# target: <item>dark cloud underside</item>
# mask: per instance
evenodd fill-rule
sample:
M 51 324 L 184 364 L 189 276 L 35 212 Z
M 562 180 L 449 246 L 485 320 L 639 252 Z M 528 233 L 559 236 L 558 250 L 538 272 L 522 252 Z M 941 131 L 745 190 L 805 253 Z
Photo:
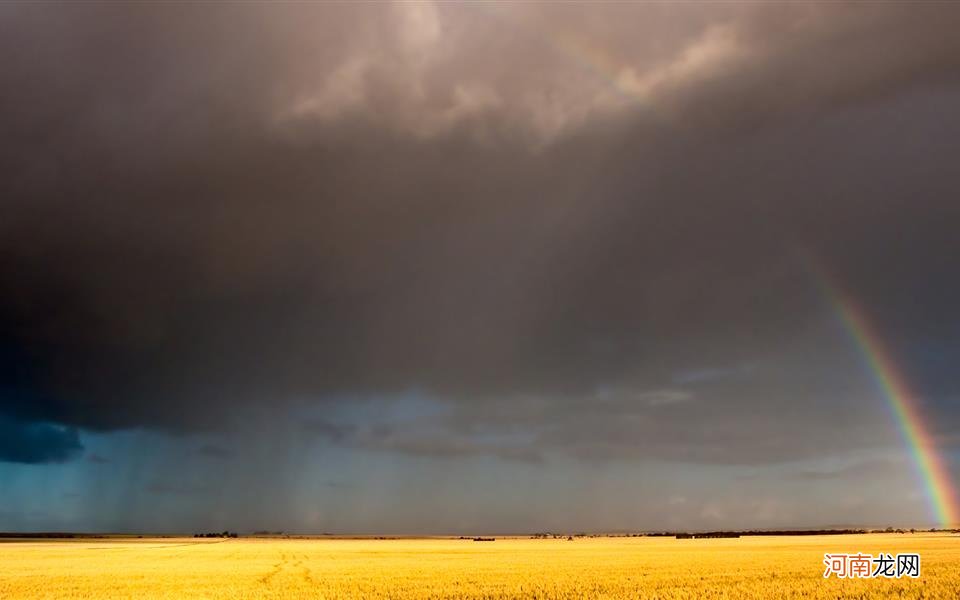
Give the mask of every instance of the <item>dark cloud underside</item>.
M 80 450 L 76 431 L 140 427 L 178 432 L 219 429 L 238 415 L 306 402 L 333 413 L 351 398 L 420 391 L 447 407 L 447 416 L 406 431 L 318 420 L 315 433 L 341 444 L 421 455 L 488 454 L 534 462 L 557 447 L 586 459 L 650 457 L 739 463 L 800 457 L 870 443 L 867 433 L 838 438 L 835 424 L 856 422 L 843 381 L 856 357 L 840 347 L 823 354 L 825 306 L 800 257 L 813 255 L 855 293 L 879 322 L 948 430 L 957 420 L 947 407 L 958 392 L 945 356 L 958 357 L 960 286 L 956 283 L 960 54 L 960 10 L 940 3 L 544 6 L 402 5 L 84 5 L 0 7 L 0 203 L 0 335 L 10 349 L 0 410 L 7 433 L 0 460 L 59 461 Z M 649 402 L 651 392 L 678 387 L 686 390 L 683 402 Z M 503 443 L 482 437 L 519 430 L 524 443 Z M 206 458 L 230 458 L 230 450 L 205 445 Z M 836 419 L 818 430 L 826 410 Z

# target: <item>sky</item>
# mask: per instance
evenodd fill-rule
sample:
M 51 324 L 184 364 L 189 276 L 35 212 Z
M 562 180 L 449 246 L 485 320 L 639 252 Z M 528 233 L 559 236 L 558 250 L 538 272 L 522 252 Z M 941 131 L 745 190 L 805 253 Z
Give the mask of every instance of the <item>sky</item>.
M 960 212 L 960 7 L 950 3 L 201 3 L 8 3 L 0 11 L 0 531 L 278 531 L 388 534 L 940 525 L 925 485 L 869 363 L 839 318 L 824 277 L 859 305 L 911 393 L 910 401 L 946 474 L 940 487 L 960 486 L 960 281 L 957 276 Z

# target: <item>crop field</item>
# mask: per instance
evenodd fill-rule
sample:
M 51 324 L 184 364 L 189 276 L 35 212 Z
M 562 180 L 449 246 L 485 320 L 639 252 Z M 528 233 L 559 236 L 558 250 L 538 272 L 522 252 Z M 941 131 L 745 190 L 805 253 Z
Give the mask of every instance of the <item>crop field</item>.
M 960 598 L 960 536 L 942 533 L 681 539 L 668 538 L 498 539 L 492 542 L 451 539 L 368 540 L 322 539 L 80 539 L 57 541 L 13 541 L 0 544 L 0 598 L 253 598 L 779 598 Z M 920 578 L 824 579 L 824 552 L 859 553 L 919 553 L 923 560 Z

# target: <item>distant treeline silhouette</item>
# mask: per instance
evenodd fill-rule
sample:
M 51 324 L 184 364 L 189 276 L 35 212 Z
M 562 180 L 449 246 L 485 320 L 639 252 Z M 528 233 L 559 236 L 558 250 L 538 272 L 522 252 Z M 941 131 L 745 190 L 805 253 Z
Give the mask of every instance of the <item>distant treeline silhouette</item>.
M 580 533 L 574 534 L 569 538 L 584 537 L 674 537 L 678 539 L 729 538 L 736 538 L 750 536 L 798 536 L 831 535 L 867 534 L 882 533 L 899 533 L 934 532 L 959 533 L 960 529 L 940 529 L 936 528 L 922 529 L 907 529 L 888 527 L 884 529 L 859 529 L 855 528 L 837 529 L 781 530 L 756 530 L 697 532 L 681 532 L 673 531 L 633 533 L 586 534 Z M 548 532 L 540 532 L 529 535 L 530 539 L 561 539 L 568 538 L 567 534 Z
M 70 539 L 79 537 L 93 539 L 103 538 L 103 535 L 69 533 L 61 532 L 0 532 L 0 538 L 30 538 L 53 539 Z
M 837 530 L 832 529 L 828 530 L 761 530 L 739 531 L 722 531 L 689 533 L 685 532 L 675 533 L 657 533 L 649 534 L 651 537 L 672 536 L 678 539 L 734 538 L 738 538 L 742 536 L 799 536 L 822 535 L 861 534 L 872 532 L 864 529 L 847 529 Z M 904 530 L 896 530 L 900 533 L 904 533 Z
M 214 532 L 210 533 L 195 533 L 193 537 L 196 538 L 237 538 L 238 534 L 235 532 L 224 531 L 219 533 Z
M 901 534 L 923 532 L 960 533 L 960 529 L 939 528 L 907 529 L 888 527 L 884 529 L 864 529 L 860 528 L 793 530 L 758 530 L 695 532 L 681 532 L 673 531 L 634 533 L 577 533 L 571 534 L 551 532 L 541 532 L 528 535 L 533 539 L 566 539 L 571 541 L 575 538 L 640 537 L 674 537 L 678 539 L 721 538 L 735 538 L 749 536 L 798 536 L 891 533 Z M 143 538 L 145 534 L 115 534 L 68 532 L 0 532 L 0 539 L 75 539 L 138 538 Z M 237 538 L 239 533 L 228 531 L 216 532 L 194 533 L 193 538 Z M 257 531 L 252 535 L 267 535 L 310 538 L 317 537 L 312 535 L 295 536 L 282 532 Z M 495 538 L 460 536 L 461 540 L 494 541 Z M 178 537 L 172 534 L 152 534 L 147 537 Z M 401 539 L 390 536 L 376 536 L 371 539 Z M 333 534 L 325 533 L 321 536 L 330 536 Z M 335 536 L 352 539 L 347 536 Z

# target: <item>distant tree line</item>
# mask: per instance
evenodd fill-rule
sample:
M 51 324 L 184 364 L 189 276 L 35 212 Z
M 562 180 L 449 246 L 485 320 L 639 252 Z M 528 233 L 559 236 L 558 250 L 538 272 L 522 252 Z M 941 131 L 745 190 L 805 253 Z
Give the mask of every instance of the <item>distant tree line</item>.
M 738 538 L 744 536 L 800 536 L 823 535 L 838 535 L 884 533 L 915 533 L 919 531 L 928 532 L 947 532 L 960 533 L 960 529 L 940 529 L 936 528 L 922 529 L 908 529 L 888 527 L 884 529 L 867 529 L 859 528 L 831 529 L 791 530 L 756 530 L 697 532 L 683 532 L 671 531 L 636 533 L 587 534 L 579 533 L 571 535 L 551 532 L 540 532 L 529 535 L 530 539 L 567 539 L 581 537 L 674 537 L 678 539 L 719 538 Z
M 193 537 L 196 538 L 237 538 L 238 534 L 236 532 L 224 531 L 218 533 L 214 532 L 202 533 L 195 533 Z
M 84 534 L 69 533 L 63 532 L 0 532 L 0 538 L 18 538 L 61 539 L 70 539 L 79 537 L 86 538 L 102 538 L 102 535 Z

